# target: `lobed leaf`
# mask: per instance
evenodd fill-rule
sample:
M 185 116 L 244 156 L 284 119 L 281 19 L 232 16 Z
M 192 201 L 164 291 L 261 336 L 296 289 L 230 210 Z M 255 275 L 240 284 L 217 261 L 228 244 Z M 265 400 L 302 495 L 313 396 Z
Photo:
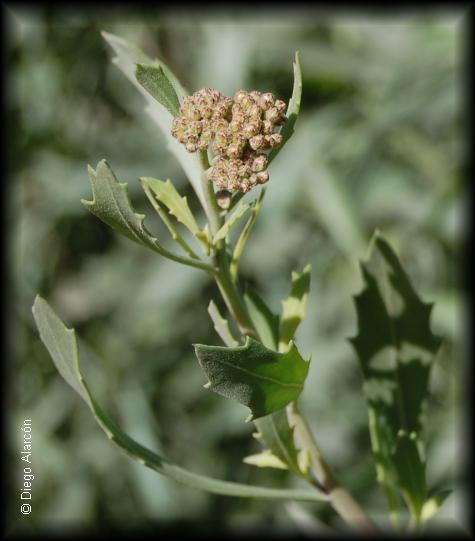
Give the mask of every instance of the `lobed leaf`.
M 231 348 L 201 345 L 195 345 L 195 350 L 199 363 L 209 379 L 205 387 L 227 398 L 235 400 L 248 407 L 252 411 L 247 421 L 265 416 L 284 407 L 292 401 L 297 399 L 302 391 L 308 371 L 309 363 L 301 357 L 294 343 L 285 355 L 268 349 L 259 342 L 247 337 L 245 345 L 240 347 Z
M 145 216 L 134 212 L 128 194 L 128 184 L 118 182 L 112 170 L 106 160 L 101 160 L 95 170 L 88 165 L 88 171 L 91 183 L 93 197 L 93 201 L 81 200 L 86 208 L 104 222 L 137 243 L 156 250 L 158 242 L 147 230 L 143 224 Z
M 392 491 L 394 484 L 402 491 L 417 521 L 421 512 L 421 502 L 426 496 L 424 463 L 420 453 L 423 409 L 427 397 L 430 369 L 441 343 L 441 338 L 433 334 L 430 328 L 430 316 L 432 305 L 422 302 L 413 288 L 395 253 L 380 234 L 376 233 L 372 240 L 369 259 L 361 265 L 365 288 L 355 299 L 358 324 L 358 335 L 350 340 L 356 351 L 364 377 L 364 390 L 370 412 L 373 450 L 379 472 L 378 479 L 382 481 L 388 494 Z M 407 464 L 413 465 L 414 471 L 412 477 L 408 475 Z M 403 437 L 401 433 L 411 435 Z
M 231 496 L 289 500 L 315 501 L 328 500 L 323 494 L 317 491 L 275 489 L 224 481 L 191 472 L 182 468 L 165 458 L 144 447 L 128 436 L 107 416 L 93 397 L 80 371 L 78 348 L 75 331 L 66 327 L 44 299 L 37 295 L 33 307 L 33 315 L 40 334 L 41 339 L 49 352 L 56 367 L 65 380 L 81 397 L 89 407 L 96 421 L 110 440 L 120 447 L 130 456 L 141 464 L 159 473 L 191 487 L 218 494 Z

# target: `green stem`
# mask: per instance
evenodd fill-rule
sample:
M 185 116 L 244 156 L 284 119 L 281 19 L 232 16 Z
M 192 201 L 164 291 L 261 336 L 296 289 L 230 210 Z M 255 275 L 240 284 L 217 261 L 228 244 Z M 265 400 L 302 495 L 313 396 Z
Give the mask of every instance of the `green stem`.
M 329 495 L 330 503 L 338 514 L 349 524 L 361 531 L 370 532 L 376 532 L 375 526 L 360 506 L 353 498 L 347 490 L 340 486 L 330 467 L 324 458 L 310 430 L 306 421 L 300 411 L 296 400 L 288 406 L 287 411 L 290 423 L 294 428 L 295 437 L 299 440 L 300 445 L 309 453 L 314 479 L 309 481 L 319 490 L 323 490 Z
M 210 166 L 208 159 L 207 151 L 202 149 L 199 153 L 200 160 L 203 170 L 201 176 L 202 186 L 205 204 L 204 209 L 210 225 L 212 235 L 214 235 L 220 228 L 223 222 L 223 218 L 220 214 L 220 209 L 217 203 L 215 194 L 212 182 L 207 177 L 206 172 Z
M 339 485 L 329 466 L 320 452 L 304 418 L 300 412 L 297 403 L 293 402 L 288 407 L 288 415 L 295 429 L 296 436 L 304 449 L 306 449 L 311 459 L 312 469 L 314 478 L 306 479 L 317 489 L 328 493 L 331 504 L 337 513 L 350 525 L 361 531 L 368 532 L 376 532 L 376 528 L 370 519 L 364 512 L 348 491 Z M 221 247 L 216 263 L 219 270 L 215 275 L 218 286 L 230 312 L 238 324 L 243 335 L 260 338 L 250 318 L 244 303 L 238 281 L 232 279 L 229 269 L 229 259 L 224 247 Z

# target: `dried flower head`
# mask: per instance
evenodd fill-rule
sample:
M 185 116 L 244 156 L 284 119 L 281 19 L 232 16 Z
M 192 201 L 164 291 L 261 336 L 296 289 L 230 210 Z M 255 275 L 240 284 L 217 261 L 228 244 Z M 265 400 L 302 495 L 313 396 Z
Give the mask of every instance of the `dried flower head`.
M 286 106 L 284 101 L 275 99 L 274 94 L 240 90 L 235 93 L 232 99 L 224 96 L 215 89 L 205 88 L 184 99 L 179 116 L 173 120 L 172 134 L 190 153 L 210 147 L 217 156 L 208 172 L 208 178 L 216 184 L 219 189 L 231 192 L 238 190 L 246 192 L 256 185 L 267 182 L 269 178 L 267 170 L 268 161 L 265 152 L 282 143 L 282 137 L 277 131 L 287 119 L 284 113 Z

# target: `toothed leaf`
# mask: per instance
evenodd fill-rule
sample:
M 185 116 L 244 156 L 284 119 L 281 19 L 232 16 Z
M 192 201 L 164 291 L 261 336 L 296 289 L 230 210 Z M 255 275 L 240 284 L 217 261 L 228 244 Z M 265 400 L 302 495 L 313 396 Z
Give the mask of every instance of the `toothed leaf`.
M 387 242 L 378 232 L 372 240 L 369 258 L 361 266 L 365 285 L 363 291 L 355 297 L 358 326 L 358 335 L 351 339 L 359 360 L 364 380 L 364 390 L 373 422 L 371 426 L 374 453 L 379 473 L 378 477 L 391 491 L 395 484 L 403 493 L 413 512 L 420 515 L 422 494 L 426 490 L 423 460 L 419 451 L 421 446 L 422 417 L 427 396 L 430 370 L 436 353 L 440 347 L 441 339 L 432 333 L 430 326 L 431 305 L 424 302 L 418 297 L 396 255 Z M 404 464 L 414 464 L 414 481 L 410 483 Z M 397 438 L 401 432 L 411 435 L 411 440 Z
M 93 201 L 81 200 L 86 208 L 104 222 L 121 233 L 137 243 L 156 250 L 159 241 L 150 234 L 143 224 L 145 216 L 134 212 L 128 195 L 127 184 L 118 182 L 112 170 L 106 161 L 102 159 L 97 166 L 96 170 L 89 166 L 88 170 L 92 188 Z
M 224 481 L 191 472 L 178 466 L 171 461 L 142 446 L 122 431 L 105 413 L 93 397 L 86 382 L 83 377 L 80 370 L 78 347 L 75 331 L 66 327 L 44 299 L 37 296 L 33 306 L 33 315 L 40 334 L 41 339 L 49 352 L 57 369 L 66 381 L 81 397 L 89 407 L 96 421 L 110 440 L 124 450 L 128 455 L 141 464 L 159 473 L 191 487 L 208 491 L 217 494 L 240 497 L 249 497 L 286 500 L 319 501 L 328 499 L 325 495 L 317 491 L 276 489 Z
M 195 350 L 199 363 L 209 379 L 208 388 L 221 395 L 237 401 L 246 406 L 252 411 L 247 420 L 255 419 L 269 414 L 282 408 L 299 396 L 302 391 L 310 363 L 302 359 L 294 343 L 286 354 L 281 354 L 267 348 L 260 343 L 248 337 L 244 346 L 231 348 L 201 345 L 195 345 Z

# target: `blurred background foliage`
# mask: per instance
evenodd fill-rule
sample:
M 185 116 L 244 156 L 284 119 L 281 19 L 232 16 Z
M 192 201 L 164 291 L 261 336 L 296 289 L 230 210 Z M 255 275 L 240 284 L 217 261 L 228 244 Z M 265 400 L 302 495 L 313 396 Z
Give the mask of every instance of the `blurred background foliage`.
M 137 527 L 152 531 L 174 526 L 241 533 L 265 527 L 266 531 L 313 532 L 322 527 L 311 516 L 339 524 L 328 506 L 276 503 L 220 497 L 179 486 L 138 465 L 112 446 L 93 422 L 89 411 L 58 375 L 34 327 L 30 308 L 39 291 L 84 341 L 90 380 L 99 399 L 133 437 L 193 470 L 233 481 L 291 486 L 294 482 L 284 471 L 257 469 L 242 463 L 242 457 L 259 450 L 243 407 L 202 389 L 206 379 L 193 355 L 192 342 L 220 344 L 206 313 L 209 300 L 219 296 L 205 273 L 164 260 L 117 235 L 84 209 L 79 200 L 91 196 L 86 166 L 106 157 L 121 181 L 127 181 L 134 206 L 146 214 L 149 228 L 167 238 L 138 184 L 138 176 L 170 177 L 196 208 L 194 195 L 174 158 L 165 151 L 162 135 L 144 111 L 142 97 L 110 61 L 111 52 L 99 33 L 102 29 L 132 41 L 150 55 L 163 59 L 191 91 L 210 85 L 229 95 L 240 88 L 270 91 L 286 101 L 291 94 L 293 51 L 300 50 L 303 73 L 303 101 L 295 135 L 272 165 L 267 199 L 241 265 L 244 276 L 255 283 L 276 312 L 290 289 L 290 272 L 312 263 L 312 283 L 308 315 L 297 336 L 302 353 L 314 355 L 302 402 L 318 441 L 338 475 L 376 520 L 384 521 L 386 504 L 375 480 L 359 368 L 347 338 L 357 332 L 352 296 L 362 287 L 358 267 L 374 228 L 379 228 L 393 244 L 423 299 L 434 302 L 433 329 L 447 338 L 432 375 L 427 433 L 429 483 L 437 486 L 456 485 L 456 490 L 442 510 L 439 521 L 459 515 L 464 488 L 462 403 L 464 363 L 463 285 L 458 271 L 463 263 L 465 200 L 461 103 L 463 25 L 458 12 L 411 13 L 387 17 L 302 10 L 219 13 L 92 11 L 8 7 L 6 11 L 8 148 L 12 171 L 9 194 L 9 260 L 14 278 L 11 383 L 9 395 L 13 495 L 8 510 L 11 531 L 117 528 L 124 531 Z M 25 519 L 18 510 L 20 427 L 25 417 L 33 420 L 33 515 Z

